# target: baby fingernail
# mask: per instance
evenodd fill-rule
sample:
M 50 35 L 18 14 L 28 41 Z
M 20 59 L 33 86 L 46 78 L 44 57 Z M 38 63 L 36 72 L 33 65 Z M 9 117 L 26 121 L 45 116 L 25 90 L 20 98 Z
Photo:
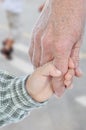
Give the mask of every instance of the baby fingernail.
M 59 76 L 61 76 L 62 72 L 61 74 L 61 71 L 58 70 L 56 71 Z

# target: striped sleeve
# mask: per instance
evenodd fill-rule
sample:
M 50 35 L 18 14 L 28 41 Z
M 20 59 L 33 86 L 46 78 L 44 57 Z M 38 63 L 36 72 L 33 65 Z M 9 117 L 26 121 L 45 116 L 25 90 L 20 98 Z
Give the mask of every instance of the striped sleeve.
M 33 100 L 27 92 L 25 88 L 25 84 L 28 76 L 18 77 L 12 76 L 8 74 L 10 73 L 6 72 L 0 71 L 0 126 L 6 125 L 13 122 L 17 122 L 19 121 L 28 115 L 29 112 L 30 114 L 30 111 L 36 108 L 43 106 L 43 105 L 47 103 L 46 102 L 44 103 L 40 103 Z

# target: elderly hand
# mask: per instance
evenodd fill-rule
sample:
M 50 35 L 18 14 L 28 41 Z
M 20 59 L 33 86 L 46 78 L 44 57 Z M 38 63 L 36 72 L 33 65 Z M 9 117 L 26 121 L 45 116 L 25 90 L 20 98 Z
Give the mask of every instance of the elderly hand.
M 40 66 L 52 60 L 53 60 L 54 64 L 63 74 L 62 78 L 58 79 L 57 78 L 53 78 L 53 88 L 56 94 L 60 96 L 64 92 L 65 88 L 64 79 L 65 81 L 65 75 L 70 75 L 70 71 L 68 71 L 68 66 L 69 58 L 71 57 L 74 64 L 74 70 L 75 70 L 74 74 L 79 77 L 81 74 L 78 68 L 79 66 L 79 54 L 80 48 L 82 41 L 83 29 L 84 31 L 85 18 L 86 0 L 77 0 L 79 1 L 71 0 L 73 1 L 65 0 L 61 0 L 63 1 L 57 0 L 58 1 L 52 0 L 47 0 L 47 1 L 43 10 L 33 30 L 32 35 L 31 45 L 29 51 L 30 57 L 33 64 L 36 67 Z M 72 66 L 71 64 L 70 62 L 70 66 Z M 72 77 L 71 80 L 72 82 Z

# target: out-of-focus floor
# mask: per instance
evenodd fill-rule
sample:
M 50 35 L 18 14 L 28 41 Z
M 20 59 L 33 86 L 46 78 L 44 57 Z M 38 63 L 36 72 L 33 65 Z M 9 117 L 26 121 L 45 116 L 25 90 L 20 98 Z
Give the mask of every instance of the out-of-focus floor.
M 86 130 L 86 35 L 85 33 L 84 39 L 84 43 L 82 47 L 81 54 L 81 62 L 80 64 L 82 69 L 84 73 L 84 75 L 82 78 L 74 80 L 74 87 L 72 90 L 68 90 L 61 99 L 57 99 L 54 97 L 51 99 L 47 105 L 40 109 L 32 111 L 30 116 L 29 116 L 20 122 L 16 124 L 13 124 L 9 126 L 3 127 L 5 128 L 0 128 L 0 130 Z M 38 11 L 37 13 L 38 6 L 44 1 L 38 0 L 26 0 L 25 5 L 23 16 L 23 25 L 24 25 L 22 42 L 20 42 L 16 43 L 14 47 L 15 49 L 13 59 L 12 61 L 8 61 L 5 59 L 0 55 L 0 69 L 4 69 L 8 71 L 12 74 L 16 74 L 18 76 L 26 74 L 32 72 L 33 69 L 29 61 L 28 55 L 28 51 L 30 40 L 31 30 L 35 22 L 39 15 Z M 7 23 L 4 10 L 3 10 L 0 5 L 0 47 L 2 40 L 6 37 L 8 30 Z

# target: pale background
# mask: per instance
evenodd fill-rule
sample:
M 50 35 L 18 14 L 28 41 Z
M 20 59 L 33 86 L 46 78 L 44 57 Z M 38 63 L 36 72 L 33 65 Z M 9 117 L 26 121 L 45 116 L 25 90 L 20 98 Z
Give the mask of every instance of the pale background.
M 86 130 L 86 35 L 85 33 L 84 39 L 84 43 L 82 47 L 81 54 L 81 62 L 80 64 L 82 69 L 84 73 L 84 76 L 80 79 L 76 79 L 74 83 L 74 87 L 72 90 L 68 90 L 61 99 L 57 99 L 54 97 L 51 99 L 47 105 L 40 109 L 32 111 L 30 116 L 29 116 L 22 121 L 16 124 L 13 124 L 0 129 L 1 130 Z M 40 15 L 37 10 L 39 6 L 43 1 L 39 0 L 26 0 L 25 3 L 24 7 L 23 19 L 23 27 L 24 25 L 23 33 L 22 42 L 17 42 L 15 45 L 15 49 L 12 61 L 9 61 L 5 60 L 0 54 L 0 69 L 4 69 L 8 71 L 12 74 L 16 74 L 18 76 L 23 75 L 27 73 L 32 71 L 32 67 L 30 63 L 29 64 L 28 51 L 30 40 L 31 31 L 34 24 L 39 15 Z M 4 10 L 3 10 L 0 5 L 0 46 L 3 39 L 6 37 L 8 30 L 6 18 Z

